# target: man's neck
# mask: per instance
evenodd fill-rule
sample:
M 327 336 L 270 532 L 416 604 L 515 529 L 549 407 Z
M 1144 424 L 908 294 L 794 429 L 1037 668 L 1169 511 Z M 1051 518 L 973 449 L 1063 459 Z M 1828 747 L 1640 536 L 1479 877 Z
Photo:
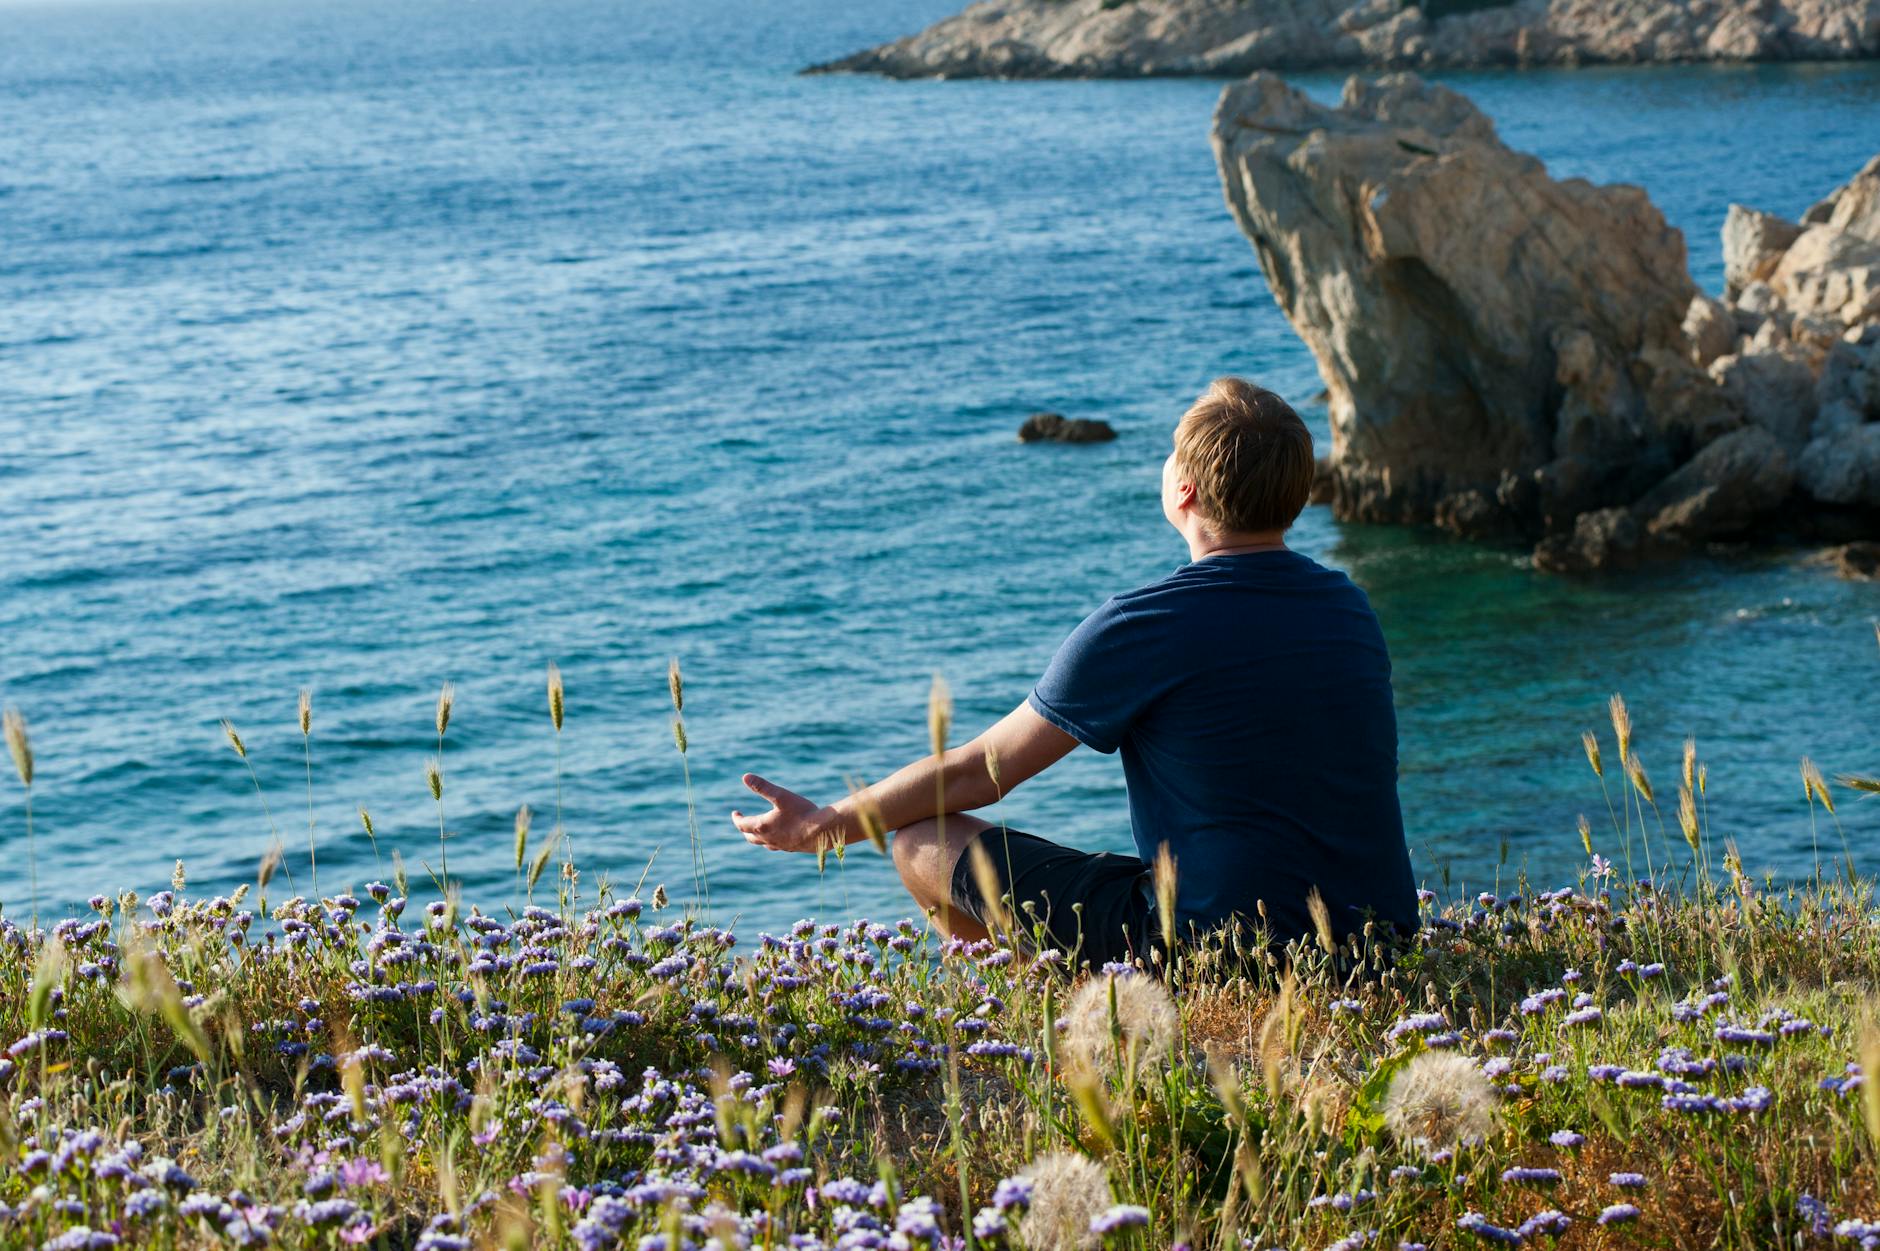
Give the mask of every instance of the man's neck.
M 1277 530 L 1257 533 L 1233 532 L 1222 534 L 1211 534 L 1197 529 L 1184 535 L 1187 541 L 1192 561 L 1198 561 L 1212 557 L 1244 554 L 1264 551 L 1285 550 L 1283 532 Z

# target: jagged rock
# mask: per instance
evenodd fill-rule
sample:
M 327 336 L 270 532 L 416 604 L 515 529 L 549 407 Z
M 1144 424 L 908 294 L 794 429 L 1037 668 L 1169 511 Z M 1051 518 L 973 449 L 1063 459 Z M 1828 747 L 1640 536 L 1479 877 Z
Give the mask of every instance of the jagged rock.
M 1215 114 L 1214 141 L 1228 200 L 1284 312 L 1315 355 L 1328 390 L 1336 512 L 1352 519 L 1418 523 L 1441 520 L 1461 527 L 1482 520 L 1531 532 L 1572 526 L 1577 514 L 1634 499 L 1676 465 L 1673 434 L 1653 422 L 1647 394 L 1712 387 L 1691 362 L 1684 320 L 1697 292 L 1686 270 L 1683 240 L 1637 188 L 1553 180 L 1539 161 L 1501 145 L 1488 118 L 1457 93 L 1406 74 L 1348 83 L 1338 108 L 1320 106 L 1272 75 L 1258 74 L 1225 92 Z M 1510 474 L 1534 482 L 1512 519 L 1485 507 Z
M 1538 570 L 1560 573 L 1585 573 L 1635 564 L 1640 556 L 1641 534 L 1637 519 L 1629 508 L 1613 507 L 1583 514 L 1576 518 L 1571 532 L 1547 537 L 1535 549 L 1532 562 Z
M 1809 435 L 1817 411 L 1815 375 L 1806 362 L 1796 356 L 1769 349 L 1724 357 L 1713 363 L 1709 373 L 1751 423 L 1775 435 L 1783 446 L 1798 451 Z
M 1406 74 L 1348 83 L 1338 108 L 1319 105 L 1271 75 L 1257 74 L 1222 94 L 1213 135 L 1228 204 L 1255 249 L 1273 295 L 1315 357 L 1327 388 L 1333 449 L 1320 471 L 1338 516 L 1361 521 L 1428 523 L 1465 536 L 1537 539 L 1536 568 L 1581 571 L 1617 566 L 1709 541 L 1755 534 L 1778 515 L 1789 530 L 1855 537 L 1880 531 L 1880 295 L 1880 243 L 1861 232 L 1880 231 L 1880 160 L 1794 223 L 1737 207 L 1725 232 L 1733 298 L 1720 302 L 1697 292 L 1685 269 L 1682 241 L 1637 189 L 1553 181 L 1538 161 L 1502 146 L 1491 123 L 1462 97 Z
M 1727 297 L 1736 300 L 1750 283 L 1767 280 L 1774 271 L 1783 254 L 1801 233 L 1801 227 L 1776 216 L 1733 203 L 1728 208 L 1722 234 Z
M 1044 441 L 1079 444 L 1103 442 L 1114 440 L 1117 432 L 1102 420 L 1079 418 L 1067 418 L 1059 413 L 1034 413 L 1022 423 L 1017 436 L 1021 443 Z
M 1804 214 L 1804 223 L 1827 225 L 1871 241 L 1880 242 L 1880 155 L 1873 159 L 1846 184 L 1838 188 Z
M 1831 554 L 1840 576 L 1852 580 L 1880 580 L 1880 542 L 1865 540 L 1846 544 Z
M 1813 499 L 1825 504 L 1880 509 L 1880 423 L 1869 423 L 1821 434 L 1811 441 L 1803 451 L 1797 463 L 1797 480 L 1802 489 Z
M 815 67 L 811 70 L 876 72 L 895 77 L 1136 77 L 1160 75 L 1243 75 L 1253 71 L 1335 67 L 1417 68 L 1562 64 L 1843 59 L 1880 56 L 1880 25 L 1870 0 L 1533 0 L 1482 7 L 1421 5 L 1402 0 L 985 0 L 912 36 Z
M 1786 502 L 1795 480 L 1789 457 L 1774 435 L 1754 425 L 1728 434 L 1707 446 L 1638 501 L 1634 511 L 1643 519 L 1645 537 L 1655 543 L 1683 545 L 1739 535 Z
M 1693 297 L 1681 327 L 1690 343 L 1690 358 L 1694 364 L 1705 368 L 1718 358 L 1734 352 L 1737 338 L 1737 324 L 1729 308 L 1720 302 L 1700 293 Z
M 1768 278 L 1769 286 L 1780 296 L 1785 307 L 1795 316 L 1817 315 L 1848 327 L 1880 317 L 1880 244 L 1824 223 L 1806 228 L 1783 255 Z

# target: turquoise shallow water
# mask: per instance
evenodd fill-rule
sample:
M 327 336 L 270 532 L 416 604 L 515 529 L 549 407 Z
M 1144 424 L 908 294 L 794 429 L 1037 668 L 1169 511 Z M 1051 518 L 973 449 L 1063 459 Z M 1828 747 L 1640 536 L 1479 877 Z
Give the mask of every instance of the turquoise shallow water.
M 1218 83 L 906 83 L 794 76 L 795 67 L 916 27 L 952 0 L 473 4 L 227 3 L 0 5 L 0 701 L 27 711 L 37 743 L 42 898 L 62 909 L 100 888 L 156 889 L 179 856 L 205 889 L 247 880 L 272 837 L 247 773 L 219 735 L 224 715 L 242 730 L 302 887 L 307 804 L 295 691 L 315 690 L 313 803 L 325 889 L 382 874 L 354 813 L 370 807 L 385 851 L 435 860 L 436 820 L 421 776 L 438 684 L 459 688 L 444 764 L 451 867 L 474 900 L 509 899 L 512 813 L 525 801 L 552 824 L 555 758 L 542 672 L 555 659 L 567 675 L 565 822 L 586 871 L 690 885 L 684 794 L 666 719 L 665 660 L 683 659 L 696 790 L 717 912 L 774 928 L 799 915 L 903 912 L 890 870 L 869 853 L 819 879 L 812 861 L 749 850 L 725 822 L 747 767 L 823 799 L 922 750 L 930 675 L 949 679 L 966 733 L 1017 703 L 1065 630 L 1111 591 L 1156 576 L 1181 558 L 1154 500 L 1171 418 L 1216 373 L 1243 372 L 1306 401 L 1318 383 L 1221 204 L 1206 135 Z M 1880 587 L 1836 582 L 1791 554 L 1701 560 L 1591 584 L 1532 576 L 1509 552 L 1335 522 L 1311 509 L 1295 541 L 1368 587 L 1394 647 L 1403 742 L 1403 799 L 1418 871 L 1433 885 L 1489 885 L 1503 860 L 1556 882 L 1581 859 L 1574 816 L 1605 811 L 1576 739 L 1623 689 L 1664 792 L 1688 732 L 1712 765 L 1711 814 L 1756 870 L 1806 872 L 1814 846 L 1795 762 L 1810 751 L 1829 769 L 1880 769 Z M 1688 236 L 1700 281 L 1718 284 L 1716 230 L 1731 198 L 1793 215 L 1880 150 L 1880 66 L 1466 74 L 1452 79 L 1556 172 L 1641 183 Z M 1128 844 L 1117 762 L 1081 752 L 1003 805 L 1011 823 L 1108 849 Z M 1011 433 L 1037 407 L 1112 420 L 1122 437 L 1100 448 L 1020 448 Z M 0 899 L 17 911 L 27 895 L 18 787 L 0 785 Z M 1844 804 L 1855 855 L 1880 863 L 1880 808 Z

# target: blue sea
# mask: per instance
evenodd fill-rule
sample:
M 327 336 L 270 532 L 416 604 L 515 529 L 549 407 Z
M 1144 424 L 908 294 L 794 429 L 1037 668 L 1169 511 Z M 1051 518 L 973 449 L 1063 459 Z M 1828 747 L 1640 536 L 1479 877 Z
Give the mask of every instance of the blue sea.
M 904 915 L 892 869 L 865 846 L 826 866 L 748 848 L 727 822 L 749 769 L 824 801 L 925 751 L 932 676 L 951 684 L 961 738 L 1018 704 L 1063 634 L 1108 594 L 1166 573 L 1184 554 L 1157 511 L 1156 482 L 1174 416 L 1216 374 L 1249 374 L 1295 398 L 1324 437 L 1317 377 L 1224 208 L 1207 139 L 1219 82 L 901 83 L 794 71 L 940 18 L 955 0 L 402 0 L 396 6 L 343 0 L 0 4 L 0 699 L 30 720 L 41 910 L 67 912 L 96 890 L 160 889 L 180 858 L 200 891 L 246 882 L 277 835 L 302 891 L 311 818 L 323 892 L 438 866 L 438 814 L 424 782 L 439 686 L 457 686 L 442 762 L 450 874 L 486 908 L 517 902 L 511 822 L 526 802 L 540 838 L 559 805 L 545 666 L 566 674 L 560 812 L 589 896 L 600 878 L 693 894 L 686 789 L 670 726 L 667 661 L 683 664 L 691 778 L 716 920 L 774 929 L 799 916 Z M 1880 770 L 1880 586 L 1839 581 L 1795 551 L 1712 556 L 1589 583 L 1533 574 L 1513 551 L 1342 523 L 1312 508 L 1293 540 L 1367 587 L 1393 646 L 1402 739 L 1402 798 L 1417 872 L 1438 890 L 1566 882 L 1584 859 L 1574 822 L 1586 812 L 1607 855 L 1620 849 L 1578 739 L 1623 691 L 1638 722 L 1638 746 L 1665 804 L 1686 734 L 1709 764 L 1712 836 L 1737 840 L 1750 871 L 1799 876 L 1840 849 L 1840 833 L 1806 807 L 1797 762 L 1809 753 L 1828 771 Z M 1793 216 L 1880 150 L 1880 65 L 1477 73 L 1448 77 L 1557 174 L 1642 184 L 1686 236 L 1700 282 L 1720 286 L 1717 230 L 1732 199 Z M 1009 823 L 1097 849 L 1129 846 L 1118 762 L 1081 751 L 1000 805 Z M 29 906 L 22 788 L 0 778 L 0 898 L 14 916 Z M 1019 446 L 1014 429 L 1039 408 L 1109 420 L 1121 436 L 1104 447 Z M 1859 864 L 1880 869 L 1880 808 L 1842 792 L 1839 817 Z M 300 688 L 313 691 L 310 772 L 295 714 Z M 243 734 L 255 777 L 226 743 L 222 717 Z

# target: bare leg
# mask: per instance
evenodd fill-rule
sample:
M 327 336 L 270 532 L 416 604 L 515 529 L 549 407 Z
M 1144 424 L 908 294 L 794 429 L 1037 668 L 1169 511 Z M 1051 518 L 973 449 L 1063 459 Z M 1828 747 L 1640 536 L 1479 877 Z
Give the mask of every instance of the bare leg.
M 904 885 L 922 911 L 933 917 L 948 936 L 971 941 L 990 937 L 977 921 L 951 905 L 951 888 L 956 865 L 976 837 L 991 826 L 988 822 L 966 814 L 949 814 L 943 823 L 931 818 L 904 827 L 895 834 L 892 847 L 893 859 Z

